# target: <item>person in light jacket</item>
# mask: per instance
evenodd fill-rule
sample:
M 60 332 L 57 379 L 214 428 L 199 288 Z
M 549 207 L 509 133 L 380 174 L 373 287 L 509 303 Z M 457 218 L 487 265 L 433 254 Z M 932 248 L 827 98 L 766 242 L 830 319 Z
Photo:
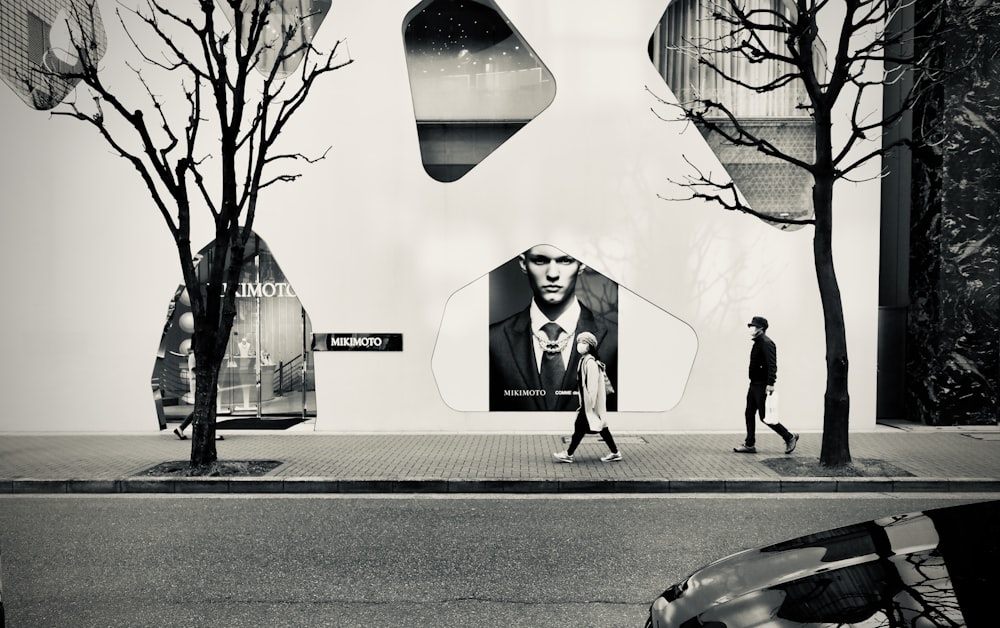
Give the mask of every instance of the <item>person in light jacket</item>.
M 581 356 L 578 368 L 578 388 L 580 403 L 570 444 L 567 450 L 553 454 L 557 461 L 565 463 L 574 463 L 574 453 L 586 433 L 599 433 L 609 448 L 611 453 L 601 458 L 602 462 L 621 461 L 622 457 L 607 424 L 607 397 L 608 391 L 605 382 L 604 366 L 600 359 L 597 349 L 598 342 L 596 336 L 589 332 L 581 332 L 576 337 L 577 351 Z

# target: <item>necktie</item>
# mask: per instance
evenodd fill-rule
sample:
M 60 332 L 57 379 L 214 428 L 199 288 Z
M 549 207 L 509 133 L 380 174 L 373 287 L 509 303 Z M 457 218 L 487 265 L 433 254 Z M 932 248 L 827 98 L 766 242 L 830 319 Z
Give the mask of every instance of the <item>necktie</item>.
M 553 351 L 546 349 L 542 355 L 540 375 L 542 385 L 546 393 L 545 398 L 546 406 L 549 410 L 555 408 L 557 400 L 555 392 L 562 382 L 565 372 L 565 367 L 563 363 L 561 350 L 557 349 Z M 550 321 L 541 327 L 551 342 L 555 343 L 563 330 L 559 325 Z

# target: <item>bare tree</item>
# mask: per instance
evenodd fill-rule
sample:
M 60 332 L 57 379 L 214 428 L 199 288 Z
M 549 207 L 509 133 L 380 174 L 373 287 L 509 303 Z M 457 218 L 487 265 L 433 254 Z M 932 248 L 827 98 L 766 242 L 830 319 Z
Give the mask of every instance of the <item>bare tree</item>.
M 191 466 L 204 467 L 217 461 L 215 434 L 218 378 L 236 312 L 236 296 L 246 246 L 252 232 L 260 192 L 273 184 L 293 181 L 301 175 L 287 170 L 293 162 L 323 159 L 294 152 L 277 152 L 279 138 L 321 77 L 353 62 L 339 57 L 340 40 L 326 54 L 314 48 L 304 29 L 312 28 L 316 16 L 287 12 L 281 0 L 140 0 L 136 9 L 119 3 L 114 15 L 138 56 L 128 67 L 135 81 L 128 87 L 109 85 L 102 76 L 95 33 L 100 30 L 97 0 L 80 0 L 70 12 L 67 25 L 77 63 L 43 71 L 44 79 L 79 81 L 78 95 L 54 109 L 52 114 L 68 116 L 90 124 L 113 150 L 131 164 L 148 189 L 152 206 L 159 211 L 175 243 L 194 320 L 192 342 L 195 359 L 196 386 L 191 455 Z M 215 237 L 211 255 L 197 260 L 191 244 L 192 211 L 210 211 Z
M 813 155 L 805 158 L 782 148 L 774 138 L 767 136 L 768 128 L 747 124 L 735 106 L 712 93 L 696 91 L 679 104 L 685 118 L 729 145 L 758 152 L 770 160 L 791 165 L 807 174 L 812 184 L 811 217 L 776 216 L 749 205 L 732 181 L 724 181 L 697 169 L 681 183 L 693 198 L 705 199 L 729 210 L 747 213 L 778 225 L 813 225 L 814 232 L 813 254 L 824 319 L 826 354 L 826 379 L 821 464 L 838 467 L 850 463 L 849 430 L 848 356 L 842 298 L 834 266 L 832 238 L 835 183 L 859 179 L 866 165 L 877 164 L 891 151 L 912 143 L 906 135 L 890 137 L 885 134 L 940 80 L 941 71 L 929 63 L 941 32 L 938 9 L 950 0 L 934 0 L 934 9 L 907 23 L 900 19 L 903 12 L 912 12 L 913 0 L 704 0 L 707 18 L 713 22 L 712 37 L 690 37 L 667 46 L 673 54 L 686 55 L 711 72 L 717 82 L 758 97 L 792 87 L 802 97 L 796 106 L 811 118 L 815 138 Z M 877 112 L 871 105 L 883 86 L 902 87 L 897 106 Z M 829 46 L 819 38 L 822 19 L 840 26 Z M 760 67 L 764 64 L 776 69 L 766 73 L 739 72 L 739 68 Z

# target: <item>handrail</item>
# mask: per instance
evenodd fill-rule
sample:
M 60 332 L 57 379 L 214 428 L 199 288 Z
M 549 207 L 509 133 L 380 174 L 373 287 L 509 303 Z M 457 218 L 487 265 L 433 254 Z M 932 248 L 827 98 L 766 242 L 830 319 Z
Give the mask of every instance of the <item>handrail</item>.
M 275 384 L 275 395 L 280 396 L 287 392 L 292 392 L 297 390 L 303 385 L 301 371 L 301 365 L 303 358 L 303 354 L 299 354 L 286 361 L 279 361 L 276 371 Z
M 162 398 L 166 400 L 179 398 L 186 394 L 190 391 L 188 378 L 182 376 L 182 370 L 187 370 L 187 360 L 168 352 L 164 357 L 159 360 L 158 369 L 154 377 L 159 382 Z M 275 365 L 276 369 L 273 385 L 273 392 L 275 396 L 279 396 L 300 390 L 303 384 L 302 379 L 302 368 L 303 354 L 300 353 L 288 360 L 280 361 Z

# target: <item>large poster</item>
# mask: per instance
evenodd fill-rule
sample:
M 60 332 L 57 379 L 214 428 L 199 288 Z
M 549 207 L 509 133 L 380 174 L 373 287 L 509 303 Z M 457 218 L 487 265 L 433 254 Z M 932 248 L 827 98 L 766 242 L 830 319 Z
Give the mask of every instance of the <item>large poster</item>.
M 489 290 L 490 319 L 489 334 L 489 410 L 494 411 L 575 410 L 578 406 L 578 368 L 580 356 L 576 346 L 576 336 L 585 330 L 593 333 L 599 341 L 595 356 L 605 364 L 613 385 L 618 391 L 618 288 L 616 284 L 556 247 L 543 244 L 534 246 L 490 273 Z M 617 393 L 608 397 L 608 410 L 617 410 Z
M 615 392 L 608 396 L 608 409 L 619 412 L 660 411 L 674 407 L 682 398 L 699 343 L 690 325 L 626 288 L 563 247 L 538 243 L 505 260 L 482 277 L 452 293 L 446 305 L 433 357 L 433 369 L 439 392 L 448 406 L 456 410 L 542 414 L 575 411 L 579 406 L 577 370 L 580 356 L 575 337 L 586 330 L 597 338 L 596 357 L 604 363 Z M 535 425 L 526 415 L 523 425 Z

